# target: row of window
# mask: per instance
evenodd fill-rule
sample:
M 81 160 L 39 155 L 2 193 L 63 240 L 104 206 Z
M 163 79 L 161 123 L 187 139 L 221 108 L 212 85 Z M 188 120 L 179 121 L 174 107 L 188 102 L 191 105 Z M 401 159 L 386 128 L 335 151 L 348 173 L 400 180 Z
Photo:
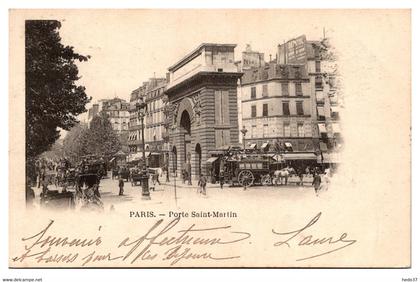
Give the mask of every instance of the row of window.
M 153 111 L 161 108 L 162 104 L 163 104 L 161 100 L 159 99 L 148 103 L 148 112 L 149 114 Z
M 121 127 L 118 123 L 114 124 L 116 123 L 112 124 L 113 130 L 118 130 L 116 131 L 123 130 L 128 130 L 128 124 L 122 124 Z
M 151 99 L 158 96 L 163 93 L 164 89 L 165 88 L 159 88 L 153 91 L 148 93 L 147 95 L 147 99 Z
M 163 116 L 163 112 L 158 112 L 156 113 L 152 113 L 151 115 L 147 116 L 145 120 L 146 124 L 153 124 L 162 122 L 164 117 Z
M 252 125 L 251 128 L 251 133 L 250 131 L 251 138 L 272 137 L 278 137 L 280 132 L 273 131 L 271 133 L 269 129 L 270 128 L 268 124 L 263 124 L 263 129 L 262 136 L 259 136 L 256 125 Z M 291 128 L 289 123 L 284 123 L 282 128 L 283 132 L 281 132 L 283 137 L 291 137 Z M 297 137 L 305 137 L 304 123 L 298 123 L 297 126 Z
M 128 117 L 129 115 L 129 114 L 128 110 L 118 111 L 120 110 L 107 110 L 106 113 L 109 117 Z
M 283 101 L 282 103 L 283 115 L 285 116 L 289 116 L 290 114 L 290 106 L 288 101 Z M 299 115 L 304 115 L 303 102 L 304 101 L 296 101 L 296 114 Z M 269 111 L 268 104 L 263 104 L 262 113 L 262 117 L 268 117 L 269 115 Z M 252 105 L 251 108 L 251 117 L 253 118 L 257 117 L 257 107 L 256 105 Z
M 287 83 L 281 83 L 281 95 L 284 96 L 289 96 L 289 84 Z M 295 83 L 295 95 L 298 96 L 303 96 L 302 85 L 300 82 L 296 82 L 298 83 Z M 263 85 L 262 86 L 262 97 L 267 97 L 268 95 L 268 86 L 269 85 L 265 84 Z M 256 87 L 254 86 L 252 87 L 251 88 L 251 98 L 252 100 L 256 99 Z

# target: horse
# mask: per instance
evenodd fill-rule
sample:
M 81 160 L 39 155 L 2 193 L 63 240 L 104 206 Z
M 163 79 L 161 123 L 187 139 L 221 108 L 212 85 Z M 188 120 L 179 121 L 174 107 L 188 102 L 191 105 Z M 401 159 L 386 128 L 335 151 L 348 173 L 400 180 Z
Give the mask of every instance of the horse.
M 288 179 L 288 177 L 296 173 L 294 169 L 290 167 L 285 167 L 287 168 L 282 168 L 284 169 L 274 171 L 274 181 L 276 185 L 279 183 L 281 184 L 279 185 L 283 185 L 283 179 L 285 179 L 285 181 L 284 185 L 287 185 Z

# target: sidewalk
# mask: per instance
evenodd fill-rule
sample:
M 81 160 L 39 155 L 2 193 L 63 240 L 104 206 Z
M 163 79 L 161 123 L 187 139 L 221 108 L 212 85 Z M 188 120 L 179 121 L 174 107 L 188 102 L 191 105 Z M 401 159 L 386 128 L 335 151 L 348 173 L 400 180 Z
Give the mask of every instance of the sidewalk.
M 275 188 L 309 188 L 313 189 L 313 187 L 310 182 L 304 182 L 303 186 L 298 186 L 295 182 L 291 182 L 286 185 L 270 185 L 266 186 L 260 185 L 256 185 L 249 187 L 248 188 L 248 189 L 253 188 L 270 188 L 268 187 Z M 182 183 L 182 179 L 177 179 L 176 182 L 176 187 L 179 188 L 197 188 L 198 186 L 198 180 L 194 180 L 192 181 L 192 185 L 188 185 L 188 182 Z M 164 180 L 160 180 L 160 186 L 163 186 L 174 187 L 175 183 L 174 178 L 170 179 L 170 182 L 166 182 L 166 177 Z M 207 182 L 206 188 L 219 188 L 220 190 L 220 185 L 217 181 L 217 183 L 213 183 Z M 231 186 L 230 184 L 226 183 L 225 183 L 223 187 L 224 188 L 230 188 L 234 189 L 238 188 L 243 189 L 243 187 L 239 185 Z M 153 185 L 150 181 L 150 187 L 154 186 Z M 159 183 L 155 186 L 159 187 Z

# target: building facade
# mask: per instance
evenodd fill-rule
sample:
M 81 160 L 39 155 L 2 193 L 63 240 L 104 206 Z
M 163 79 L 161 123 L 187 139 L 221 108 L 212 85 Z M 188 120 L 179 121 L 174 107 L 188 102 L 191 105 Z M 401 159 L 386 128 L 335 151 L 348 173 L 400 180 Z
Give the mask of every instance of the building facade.
M 108 117 L 114 131 L 118 137 L 120 142 L 122 146 L 122 150 L 126 153 L 129 149 L 128 145 L 129 129 L 129 103 L 123 99 L 117 98 L 111 99 L 101 99 L 91 107 L 88 111 L 88 127 L 94 117 L 101 113 L 105 113 Z
M 255 67 L 244 71 L 240 86 L 242 117 L 242 125 L 247 131 L 244 142 L 248 145 L 255 144 L 259 147 L 264 143 L 268 142 L 272 145 L 276 143 L 290 143 L 295 151 L 314 151 L 318 141 L 318 135 L 315 129 L 316 125 L 316 114 L 314 110 L 314 100 L 311 94 L 313 92 L 305 65 L 300 64 L 292 65 L 279 64 L 272 62 L 263 67 Z
M 142 128 L 141 121 L 138 116 L 138 113 L 136 108 L 136 104 L 146 97 L 147 82 L 144 82 L 140 87 L 132 91 L 130 96 L 129 115 L 129 127 L 128 142 L 129 152 L 133 154 L 141 151 L 143 142 L 141 132 Z
M 160 152 L 164 150 L 164 135 L 166 134 L 166 130 L 164 126 L 164 93 L 166 86 L 166 78 L 150 78 L 147 84 L 145 97 L 145 101 L 147 105 L 147 114 L 145 118 L 145 139 L 146 149 L 152 152 Z
M 334 56 L 331 52 L 329 42 L 326 38 L 316 41 L 308 41 L 304 35 L 293 39 L 285 43 L 278 45 L 278 52 L 277 57 L 278 63 L 295 64 L 304 64 L 308 74 L 312 92 L 311 94 L 314 98 L 314 109 L 316 116 L 316 129 L 319 139 L 319 145 L 316 149 L 324 154 L 322 156 L 329 156 L 336 152 L 341 148 L 342 144 L 340 120 L 340 109 L 343 105 L 337 86 L 337 65 Z
M 234 44 L 212 44 L 204 43 L 169 68 L 169 81 L 165 92 L 172 107 L 169 118 L 171 126 L 170 133 L 171 154 L 170 169 L 174 171 L 180 171 L 186 164 L 191 166 L 191 174 L 195 179 L 202 173 L 207 173 L 204 169 L 204 163 L 210 155 L 211 150 L 227 145 L 238 143 L 239 130 L 238 125 L 237 90 L 238 79 L 242 76 L 234 62 Z
M 121 135 L 128 132 L 129 118 L 129 103 L 123 99 L 117 98 L 111 99 L 101 99 L 96 103 L 92 105 L 92 106 L 88 111 L 88 124 L 90 124 L 91 120 L 101 112 L 107 114 L 112 126 L 113 130 L 119 135 Z

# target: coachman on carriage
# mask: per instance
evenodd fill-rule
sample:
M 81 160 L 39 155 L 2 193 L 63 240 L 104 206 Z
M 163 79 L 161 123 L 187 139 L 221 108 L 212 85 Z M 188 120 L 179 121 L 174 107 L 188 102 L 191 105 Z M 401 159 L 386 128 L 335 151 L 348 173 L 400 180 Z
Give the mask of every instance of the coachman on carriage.
M 76 185 L 76 189 L 75 194 L 76 200 L 82 204 L 82 208 L 97 208 L 102 209 L 103 207 L 102 200 L 101 202 L 100 197 L 99 187 L 100 181 L 104 174 L 103 171 L 103 161 L 97 160 L 90 158 L 84 158 L 77 168 Z

